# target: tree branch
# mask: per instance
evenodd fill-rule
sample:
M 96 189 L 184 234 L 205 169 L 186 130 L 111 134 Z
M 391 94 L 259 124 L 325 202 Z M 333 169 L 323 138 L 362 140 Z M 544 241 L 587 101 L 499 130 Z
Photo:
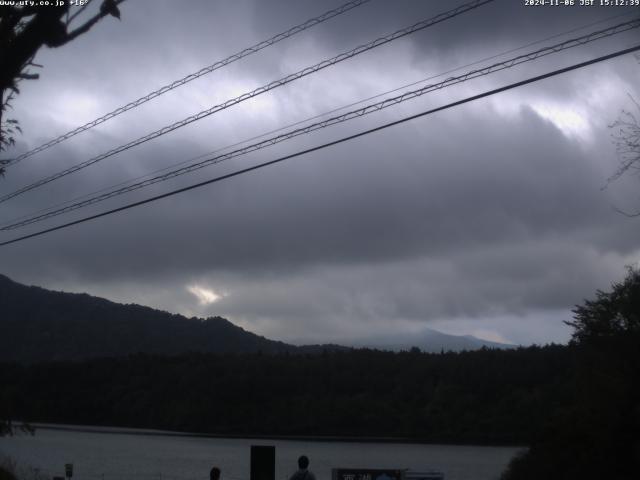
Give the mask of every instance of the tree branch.
M 71 16 L 66 23 L 67 27 L 71 26 L 70 25 L 74 20 L 76 18 L 91 4 L 92 0 L 87 0 L 85 4 L 81 7 L 72 15 Z
M 619 213 L 629 218 L 631 218 L 640 217 L 640 211 L 638 212 L 633 213 L 627 212 L 615 206 L 611 207 L 618 213 Z
M 64 45 L 78 36 L 88 32 L 99 20 L 108 15 L 112 15 L 119 19 L 120 14 L 117 6 L 126 0 L 104 0 L 99 13 L 95 15 L 81 26 L 71 32 L 67 33 L 65 41 L 59 45 Z
M 39 74 L 24 73 L 20 73 L 18 77 L 19 79 L 34 80 L 39 79 Z

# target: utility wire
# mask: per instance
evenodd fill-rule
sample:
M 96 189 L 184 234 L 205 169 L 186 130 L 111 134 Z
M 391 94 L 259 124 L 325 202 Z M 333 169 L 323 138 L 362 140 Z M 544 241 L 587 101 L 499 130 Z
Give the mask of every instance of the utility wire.
M 127 111 L 137 107 L 157 97 L 221 68 L 270 46 L 353 9 L 367 3 L 372 0 L 353 0 L 306 21 L 274 36 L 223 59 L 149 93 L 94 120 L 72 130 L 14 158 L 7 161 L 6 166 L 10 166 L 62 142 L 76 135 L 103 123 Z
M 285 133 L 244 147 L 230 152 L 209 158 L 197 163 L 193 164 L 126 186 L 107 192 L 49 212 L 34 216 L 0 227 L 0 231 L 12 230 L 45 220 L 57 216 L 136 190 L 180 176 L 190 172 L 268 147 L 284 141 L 381 110 L 418 97 L 431 92 L 507 69 L 555 53 L 609 37 L 640 27 L 640 18 L 639 18 L 602 30 L 594 32 L 522 55 L 479 69 L 470 71 L 457 77 L 451 77 L 441 82 L 424 86 L 418 89 L 365 106 Z
M 13 192 L 0 197 L 0 203 L 4 202 L 19 195 L 85 168 L 111 156 L 161 136 L 237 104 L 314 73 L 365 52 L 398 39 L 442 22 L 496 0 L 474 0 L 431 18 L 427 19 L 358 47 L 312 66 L 306 68 L 220 104 L 155 131 L 126 144 L 116 148 L 21 188 Z
M 237 176 L 297 157 L 336 145 L 419 118 L 480 99 L 555 76 L 611 59 L 640 50 L 640 44 L 635 46 L 583 62 L 559 69 L 494 89 L 451 103 L 372 128 L 349 136 L 272 160 L 198 183 L 139 201 L 128 204 L 120 207 L 26 235 L 0 243 L 0 246 L 4 246 L 79 224 L 149 203 L 181 193 Z
M 346 109 L 383 96 L 400 91 L 405 89 L 448 74 L 495 59 L 514 52 L 594 26 L 625 16 L 630 16 L 633 12 L 626 12 L 607 17 L 536 41 L 466 64 L 448 70 L 395 88 L 324 112 L 262 133 L 182 161 L 118 183 L 53 205 L 28 214 L 22 215 L 6 222 L 0 229 L 5 226 L 23 219 L 67 205 L 71 204 L 80 200 L 103 193 L 174 168 L 194 162 L 218 153 L 285 130 L 305 123 Z

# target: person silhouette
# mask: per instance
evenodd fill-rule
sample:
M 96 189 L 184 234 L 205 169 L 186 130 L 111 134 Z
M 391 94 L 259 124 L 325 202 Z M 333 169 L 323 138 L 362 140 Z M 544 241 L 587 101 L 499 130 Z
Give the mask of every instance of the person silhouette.
M 211 470 L 210 473 L 210 480 L 220 480 L 221 472 L 221 470 L 217 467 L 214 466 Z
M 312 472 L 308 470 L 309 460 L 307 456 L 303 455 L 298 458 L 298 470 L 291 476 L 289 480 L 316 480 L 315 476 Z

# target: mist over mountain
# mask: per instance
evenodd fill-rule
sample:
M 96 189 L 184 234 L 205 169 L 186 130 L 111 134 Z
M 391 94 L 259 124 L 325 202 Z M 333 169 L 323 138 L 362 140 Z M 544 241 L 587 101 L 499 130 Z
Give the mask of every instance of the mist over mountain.
M 353 342 L 349 346 L 329 345 L 293 345 L 269 339 L 245 330 L 218 316 L 204 319 L 173 314 L 134 304 L 123 305 L 86 294 L 56 292 L 33 286 L 26 286 L 0 275 L 0 361 L 34 362 L 68 360 L 83 360 L 91 358 L 125 356 L 138 353 L 177 355 L 191 352 L 208 353 L 319 353 L 325 350 L 345 350 L 351 347 L 399 351 L 417 347 L 426 352 L 473 350 L 483 347 L 502 348 L 509 346 L 481 340 L 470 336 L 454 336 L 427 329 L 421 335 L 368 338 Z
M 389 336 L 373 336 L 349 343 L 350 346 L 358 347 L 373 348 L 384 350 L 397 351 L 405 350 L 416 347 L 425 352 L 436 353 L 443 351 L 452 351 L 456 352 L 468 350 L 476 350 L 482 348 L 515 348 L 518 346 L 510 344 L 495 342 L 483 339 L 470 335 L 454 335 L 446 334 L 429 328 L 425 328 L 417 333 L 400 333 Z

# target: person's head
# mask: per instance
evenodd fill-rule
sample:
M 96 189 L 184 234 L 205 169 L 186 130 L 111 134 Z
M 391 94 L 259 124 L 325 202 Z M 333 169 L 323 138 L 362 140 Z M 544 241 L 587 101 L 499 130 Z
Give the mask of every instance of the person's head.
M 298 467 L 301 469 L 307 469 L 309 465 L 309 460 L 307 456 L 303 455 L 298 458 Z
M 220 479 L 221 471 L 219 468 L 215 467 L 213 467 L 210 472 L 210 480 L 218 480 Z

